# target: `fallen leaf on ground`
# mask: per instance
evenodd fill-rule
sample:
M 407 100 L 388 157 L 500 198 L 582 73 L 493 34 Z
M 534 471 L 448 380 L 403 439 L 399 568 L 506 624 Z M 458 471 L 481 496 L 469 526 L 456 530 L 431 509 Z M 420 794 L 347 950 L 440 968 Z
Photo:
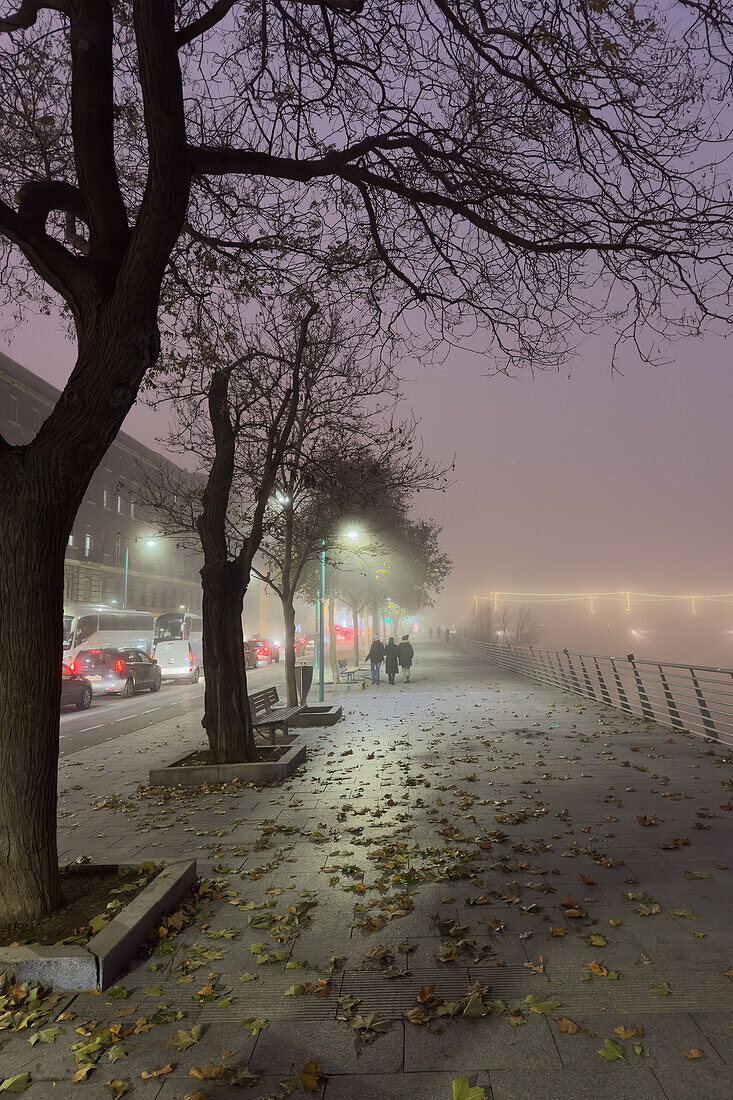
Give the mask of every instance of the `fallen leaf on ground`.
M 484 1090 L 480 1085 L 470 1086 L 468 1077 L 463 1077 L 458 1079 L 454 1079 L 452 1083 L 453 1089 L 453 1100 L 486 1100 L 486 1095 Z
M 173 1065 L 169 1063 L 152 1071 L 142 1071 L 140 1075 L 142 1079 L 150 1079 L 173 1073 Z
M 691 1048 L 685 1052 L 685 1057 L 690 1060 L 700 1059 L 707 1057 L 704 1051 L 698 1048 Z
M 555 1022 L 557 1023 L 559 1032 L 574 1035 L 580 1030 L 580 1026 L 572 1020 L 566 1017 L 555 1018 Z
M 603 1048 L 597 1052 L 605 1061 L 612 1062 L 625 1058 L 624 1048 L 610 1039 L 606 1039 Z
M 321 1070 L 318 1058 L 308 1062 L 299 1073 L 281 1082 L 290 1092 L 300 1090 L 306 1092 L 314 1092 L 318 1091 L 320 1082 L 326 1079 L 326 1074 Z

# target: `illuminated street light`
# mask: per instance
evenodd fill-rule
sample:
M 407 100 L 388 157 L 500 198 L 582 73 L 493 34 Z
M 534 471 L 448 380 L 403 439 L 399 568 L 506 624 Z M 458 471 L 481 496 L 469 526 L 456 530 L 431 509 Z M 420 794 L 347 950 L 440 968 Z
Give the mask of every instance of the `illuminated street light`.
M 359 533 L 356 529 L 351 529 L 345 532 L 345 537 L 351 540 L 357 540 L 359 537 Z

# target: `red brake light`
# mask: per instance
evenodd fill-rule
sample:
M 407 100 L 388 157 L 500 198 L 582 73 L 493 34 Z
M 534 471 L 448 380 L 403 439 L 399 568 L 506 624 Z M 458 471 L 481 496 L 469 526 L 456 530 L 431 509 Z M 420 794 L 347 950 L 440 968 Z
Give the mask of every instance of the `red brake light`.
M 76 673 L 75 661 L 74 663 L 73 660 L 68 666 L 70 672 L 72 673 Z
M 114 667 L 115 672 L 122 672 L 124 669 L 124 664 L 122 660 L 116 660 Z

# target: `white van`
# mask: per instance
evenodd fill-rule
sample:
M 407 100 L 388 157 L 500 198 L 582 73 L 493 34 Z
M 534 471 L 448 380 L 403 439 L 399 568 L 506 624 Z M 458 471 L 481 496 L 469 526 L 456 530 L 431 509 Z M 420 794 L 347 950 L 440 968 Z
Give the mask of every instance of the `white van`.
M 200 659 L 197 654 L 195 645 L 188 641 L 180 640 L 160 641 L 153 647 L 153 658 L 157 661 L 163 680 L 187 681 L 193 684 L 198 683 L 200 676 Z

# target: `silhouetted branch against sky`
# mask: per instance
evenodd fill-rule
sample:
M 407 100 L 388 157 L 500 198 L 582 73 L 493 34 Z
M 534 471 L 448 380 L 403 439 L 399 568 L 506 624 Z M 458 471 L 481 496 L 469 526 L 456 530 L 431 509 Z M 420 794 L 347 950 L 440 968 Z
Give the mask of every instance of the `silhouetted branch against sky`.
M 188 263 L 209 254 L 222 263 L 299 264 L 302 276 L 360 277 L 390 315 L 419 305 L 437 336 L 478 324 L 498 354 L 544 367 L 560 361 L 573 332 L 609 318 L 619 333 L 636 339 L 645 323 L 655 332 L 694 331 L 705 317 L 725 317 L 729 301 L 731 227 L 725 102 L 730 16 L 722 0 L 668 0 L 656 9 L 604 0 L 415 0 L 400 4 L 366 0 L 329 0 L 319 3 L 170 0 L 55 0 L 23 0 L 0 16 L 0 232 L 18 254 L 18 277 L 5 293 L 43 295 L 41 283 L 27 280 L 29 268 L 70 307 L 79 327 L 93 304 L 124 284 L 143 294 L 166 277 L 185 288 Z

